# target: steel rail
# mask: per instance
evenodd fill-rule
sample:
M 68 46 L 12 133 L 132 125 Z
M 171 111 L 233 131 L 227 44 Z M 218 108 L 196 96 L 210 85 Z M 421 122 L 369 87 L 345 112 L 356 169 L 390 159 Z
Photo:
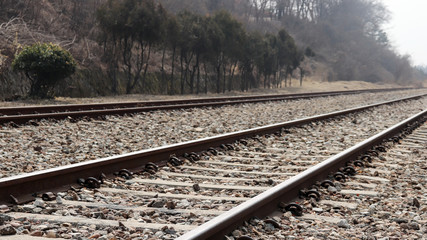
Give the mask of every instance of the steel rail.
M 190 104 L 201 103 L 223 102 L 224 104 L 237 104 L 240 100 L 243 103 L 265 99 L 264 101 L 278 101 L 287 99 L 330 96 L 349 94 L 354 94 L 366 92 L 381 92 L 388 91 L 407 90 L 410 88 L 398 88 L 396 89 L 381 89 L 359 90 L 336 91 L 290 94 L 260 95 L 229 97 L 202 98 L 194 99 L 160 100 L 162 101 L 143 101 L 127 102 L 105 103 L 79 104 L 54 105 L 34 106 L 12 107 L 4 107 L 0 108 L 0 115 L 8 116 L 36 114 L 35 116 L 48 113 L 87 111 L 126 108 L 137 109 L 141 107 L 168 106 L 176 106 Z M 5 119 L 0 121 L 0 122 L 4 122 L 8 120 L 6 117 Z M 204 105 L 195 105 L 196 108 Z M 58 115 L 58 117 L 62 117 L 64 115 Z
M 58 119 L 56 120 L 64 119 L 69 117 L 74 118 L 84 117 L 85 116 L 94 118 L 95 117 L 110 115 L 121 115 L 135 113 L 155 111 L 162 110 L 166 110 L 185 109 L 207 107 L 218 107 L 226 105 L 263 102 L 283 100 L 290 99 L 294 100 L 297 98 L 292 98 L 270 98 L 251 100 L 245 100 L 222 102 L 194 103 L 190 104 L 176 105 L 172 105 L 150 106 L 145 107 L 123 108 L 112 109 L 83 111 L 66 112 L 50 113 L 34 114 L 16 115 L 4 116 L 0 116 L 0 123 L 14 122 L 20 124 L 27 122 L 31 120 L 52 119 Z M 298 97 L 298 99 L 318 97 L 329 96 L 334 96 L 332 95 L 315 95 L 317 96 L 312 95 L 308 96 L 304 96 Z
M 165 105 L 121 108 L 96 110 L 71 111 L 66 111 L 50 113 L 40 113 L 34 114 L 30 113 L 28 114 L 14 115 L 0 116 L 0 123 L 14 122 L 19 124 L 27 122 L 31 120 L 52 119 L 64 119 L 69 117 L 76 118 L 85 116 L 90 117 L 95 117 L 109 115 L 121 115 L 133 113 L 146 112 L 161 110 L 168 110 L 183 109 L 207 107 L 218 107 L 226 105 L 232 105 L 250 103 L 267 102 L 271 101 L 292 100 L 309 98 L 342 95 L 337 93 L 331 93 L 329 94 L 304 95 L 296 97 L 290 96 L 275 98 L 262 98 L 258 99 L 244 100 L 213 102 L 188 103 L 184 104 Z
M 231 143 L 239 139 L 252 137 L 257 135 L 270 134 L 279 131 L 284 128 L 288 128 L 298 126 L 312 122 L 361 111 L 378 106 L 395 103 L 402 101 L 417 99 L 427 95 L 424 94 L 396 100 L 383 102 L 320 115 L 255 128 L 192 141 L 154 148 L 90 161 L 20 175 L 0 179 L 0 203 L 9 204 L 13 203 L 11 195 L 20 203 L 32 200 L 34 197 L 31 195 L 36 192 L 42 192 L 53 191 L 66 188 L 75 184 L 78 178 L 99 177 L 102 173 L 110 175 L 124 168 L 136 171 L 144 169 L 146 163 L 153 162 L 163 166 L 172 155 L 180 156 L 185 153 L 204 151 L 211 147 L 217 147 L 222 144 Z
M 226 234 L 228 234 L 245 221 L 253 217 L 263 218 L 278 210 L 278 207 L 281 202 L 290 202 L 298 198 L 299 190 L 309 187 L 319 181 L 326 179 L 330 173 L 334 172 L 351 160 L 353 160 L 373 147 L 382 143 L 384 140 L 394 136 L 403 130 L 406 126 L 419 120 L 427 115 L 427 110 L 425 110 L 407 119 L 344 151 L 316 165 L 293 177 L 251 199 L 189 232 L 178 238 L 177 240 L 196 240 L 223 239 Z

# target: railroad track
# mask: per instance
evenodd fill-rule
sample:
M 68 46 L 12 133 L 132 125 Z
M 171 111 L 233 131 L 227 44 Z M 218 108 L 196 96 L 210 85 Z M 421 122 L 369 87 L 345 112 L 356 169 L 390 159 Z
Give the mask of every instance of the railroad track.
M 289 180 L 258 197 L 259 201 L 246 202 L 230 213 L 222 215 L 177 239 L 235 239 L 239 240 L 264 239 L 378 239 L 388 235 L 388 239 L 427 239 L 427 233 L 427 186 L 427 109 L 416 115 L 325 161 Z M 267 195 L 272 198 L 275 190 L 288 202 L 278 202 L 279 200 L 268 200 Z M 262 210 L 256 214 L 254 209 L 258 209 L 262 205 L 274 205 L 276 210 Z M 243 225 L 232 231 L 225 224 L 233 225 L 233 221 Z M 289 195 L 293 195 L 294 202 L 289 201 Z M 338 169 L 342 172 L 337 175 L 333 173 Z M 298 194 L 291 188 L 301 189 Z M 323 175 L 319 180 L 318 174 Z M 351 167 L 346 170 L 344 166 Z M 345 177 L 341 177 L 343 172 Z
M 80 104 L 58 105 L 36 106 L 12 107 L 6 107 L 0 108 L 0 124 L 12 122 L 15 124 L 20 124 L 28 122 L 32 120 L 49 119 L 58 119 L 88 117 L 98 117 L 108 115 L 120 115 L 159 110 L 188 109 L 188 108 L 209 107 L 249 103 L 290 100 L 321 97 L 342 95 L 366 93 L 373 93 L 390 91 L 409 90 L 406 88 L 399 88 L 397 89 L 383 89 L 361 90 L 322 92 L 293 94 L 267 95 L 244 96 L 236 97 L 228 97 L 206 98 L 179 100 L 173 100 L 157 101 L 110 103 Z
M 30 193 L 39 192 L 35 195 L 44 198 L 25 205 L 15 206 L 12 212 L 5 206 L 6 216 L 23 221 L 21 226 L 30 225 L 35 227 L 23 233 L 61 237 L 75 237 L 93 234 L 105 235 L 112 234 L 121 238 L 137 237 L 142 234 L 156 238 L 170 239 L 175 238 L 222 213 L 231 209 L 282 182 L 335 154 L 369 137 L 375 128 L 382 129 L 396 121 L 392 119 L 375 120 L 378 110 L 368 110 L 368 114 L 358 112 L 375 106 L 353 109 L 342 112 L 249 130 L 191 142 L 85 163 L 0 180 L 1 201 L 25 201 Z M 73 187 L 67 191 L 56 194 L 42 192 L 46 189 L 60 187 L 76 181 L 80 176 L 82 188 Z M 101 185 L 99 181 L 101 173 L 116 173 L 116 178 L 106 178 Z M 84 225 L 87 232 L 73 232 L 72 228 Z M 133 174 L 126 170 L 120 170 L 125 160 L 127 169 L 136 167 Z M 202 154 L 192 154 L 182 157 L 182 153 L 204 150 Z M 162 160 L 153 164 L 146 163 L 157 159 Z M 382 111 L 387 111 L 388 107 L 384 105 Z M 307 143 L 311 144 L 311 148 L 304 147 Z M 230 223 L 229 228 L 239 223 Z M 166 166 L 159 170 L 157 166 Z M 298 128 L 293 127 L 308 124 Z M 223 229 L 220 234 L 226 234 Z M 21 224 L 15 221 L 15 225 Z

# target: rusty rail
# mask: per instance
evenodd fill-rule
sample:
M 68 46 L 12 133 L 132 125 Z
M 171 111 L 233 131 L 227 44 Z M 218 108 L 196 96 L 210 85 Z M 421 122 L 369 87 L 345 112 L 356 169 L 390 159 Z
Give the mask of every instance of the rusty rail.
M 10 122 L 21 124 L 31 120 L 50 119 L 64 119 L 68 117 L 76 118 L 84 116 L 93 117 L 118 114 L 118 115 L 159 110 L 183 109 L 203 107 L 214 107 L 226 105 L 262 102 L 300 99 L 309 98 L 352 94 L 356 94 L 366 92 L 381 92 L 388 91 L 407 90 L 407 88 L 400 88 L 396 89 L 383 89 L 361 90 L 338 91 L 290 94 L 264 95 L 208 98 L 177 100 L 153 101 L 126 102 L 118 103 L 73 104 L 65 105 L 30 106 L 18 107 L 6 107 L 0 108 L 0 124 Z
M 348 161 L 353 160 L 373 147 L 383 142 L 383 140 L 390 138 L 402 131 L 406 126 L 419 120 L 427 115 L 427 110 L 425 110 L 401 122 L 390 128 L 385 130 L 366 140 L 312 167 L 301 173 L 266 191 L 244 203 L 217 217 L 195 229 L 185 234 L 176 240 L 196 240 L 223 239 L 225 235 L 229 233 L 244 222 L 252 217 L 262 218 L 278 210 L 278 205 L 282 202 L 290 202 L 298 198 L 299 190 L 312 186 L 315 182 L 326 179 L 329 174 L 336 171 L 341 167 L 345 166 Z

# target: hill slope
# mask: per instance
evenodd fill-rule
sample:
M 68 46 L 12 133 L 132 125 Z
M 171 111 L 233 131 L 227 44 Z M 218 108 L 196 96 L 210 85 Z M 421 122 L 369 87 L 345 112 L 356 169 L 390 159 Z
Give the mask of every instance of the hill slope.
M 381 24 L 387 20 L 387 11 L 375 1 L 324 0 L 319 2 L 314 0 L 300 1 L 291 1 L 295 4 L 308 4 L 291 6 L 284 4 L 288 1 L 198 0 L 158 0 L 170 11 L 176 13 L 183 9 L 192 10 L 205 16 L 220 9 L 227 9 L 250 30 L 274 33 L 283 26 L 296 39 L 296 43 L 302 48 L 311 47 L 317 55 L 304 63 L 305 71 L 315 79 L 325 81 L 348 80 L 363 80 L 373 82 L 386 82 L 403 84 L 418 84 L 425 79 L 425 74 L 411 67 L 406 56 L 400 56 L 394 52 L 381 28 Z M 97 42 L 98 30 L 95 11 L 108 0 L 92 0 L 88 1 L 74 0 L 41 0 L 37 1 L 25 0 L 1 0 L 0 5 L 0 96 L 6 98 L 15 95 L 24 95 L 28 88 L 28 82 L 21 76 L 10 71 L 10 64 L 16 52 L 24 46 L 37 42 L 51 42 L 56 43 L 69 50 L 79 63 L 81 71 L 58 87 L 58 94 L 66 96 L 90 96 L 111 94 L 111 84 L 106 80 L 106 67 L 101 46 Z M 150 71 L 154 73 L 159 71 L 161 53 L 156 52 L 150 65 Z M 160 90 L 153 89 L 152 94 Z

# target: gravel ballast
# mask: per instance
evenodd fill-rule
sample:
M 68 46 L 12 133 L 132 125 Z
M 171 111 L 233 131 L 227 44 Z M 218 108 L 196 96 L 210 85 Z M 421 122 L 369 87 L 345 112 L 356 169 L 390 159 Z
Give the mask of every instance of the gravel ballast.
M 42 120 L 38 122 L 39 126 L 27 125 L 16 128 L 5 125 L 0 128 L 0 178 L 60 166 L 156 147 L 256 127 L 344 109 L 359 106 L 410 96 L 425 92 L 425 90 L 404 91 L 383 93 L 369 93 L 292 101 L 287 101 L 229 106 L 224 107 L 167 111 L 158 111 L 147 113 L 135 114 L 131 116 L 107 116 L 105 121 L 87 119 L 76 122 L 68 120 L 54 121 Z M 415 102 L 426 103 L 424 99 Z
M 59 217 L 73 216 L 92 219 L 93 223 L 89 224 L 54 221 L 40 221 L 19 217 L 12 219 L 4 219 L 5 225 L 4 231 L 16 231 L 12 234 L 27 234 L 36 236 L 72 238 L 125 239 L 172 239 L 183 233 L 181 231 L 165 228 L 160 231 L 134 229 L 121 225 L 114 227 L 105 227 L 97 225 L 96 221 L 109 220 L 122 223 L 131 220 L 141 223 L 159 222 L 164 223 L 172 222 L 184 225 L 198 225 L 209 220 L 211 216 L 190 214 L 166 215 L 156 210 L 134 211 L 119 207 L 124 206 L 133 207 L 137 206 L 163 209 L 167 208 L 182 209 L 196 209 L 200 207 L 206 210 L 224 211 L 235 205 L 226 201 L 204 200 L 171 199 L 171 203 L 162 199 L 164 195 L 154 196 L 140 196 L 149 191 L 170 194 L 174 193 L 185 194 L 186 198 L 191 194 L 202 196 L 225 196 L 232 192 L 234 197 L 253 197 L 256 191 L 245 191 L 197 190 L 193 187 L 168 187 L 157 184 L 140 185 L 136 179 L 182 181 L 176 178 L 171 178 L 169 173 L 182 173 L 186 175 L 196 172 L 184 168 L 189 165 L 202 166 L 212 169 L 217 169 L 219 165 L 214 165 L 213 161 L 233 163 L 234 151 L 224 153 L 233 156 L 222 160 L 212 157 L 208 163 L 201 162 L 175 168 L 164 168 L 155 175 L 142 174 L 130 180 L 119 178 L 106 180 L 101 189 L 92 190 L 88 189 L 72 190 L 58 194 L 56 201 L 46 202 L 39 199 L 26 205 L 9 208 L 5 207 L 4 212 L 31 213 L 29 214 L 41 213 Z M 263 152 L 268 152 L 270 148 L 282 149 L 267 159 L 271 161 L 287 162 L 279 165 L 296 166 L 294 162 L 304 159 L 322 160 L 317 155 L 329 156 L 369 137 L 420 111 L 426 104 L 426 98 L 382 106 L 331 120 L 312 123 L 296 128 L 291 128 L 282 136 L 259 137 L 263 144 L 257 144 L 245 152 L 259 152 L 246 157 L 255 157 Z M 248 114 L 251 109 L 259 109 L 258 120 L 251 115 L 251 120 L 240 120 L 250 125 L 273 123 L 267 114 L 278 116 L 281 104 L 275 106 L 276 110 L 265 113 L 266 106 L 274 107 L 267 104 L 244 105 L 244 111 Z M 211 175 L 231 178 L 248 177 L 252 171 L 269 173 L 286 171 L 265 169 L 261 167 L 251 169 L 243 167 L 240 171 L 246 171 L 246 175 L 231 174 Z M 63 124 L 76 131 L 73 127 L 80 127 L 101 124 L 111 124 L 111 119 L 107 122 L 95 121 L 74 123 L 63 121 L 54 124 Z M 274 226 L 267 226 L 266 232 L 272 239 L 286 236 L 287 233 L 275 231 Z M 347 229 L 353 227 L 351 219 L 345 219 L 337 224 L 339 229 Z M 310 224 L 304 225 L 301 220 L 295 219 L 295 231 L 309 229 Z M 103 207 L 97 209 L 85 206 L 96 202 L 117 207 L 116 209 Z M 274 185 L 288 177 L 272 177 L 260 186 L 267 186 L 268 181 Z M 142 114 L 132 117 L 125 117 L 127 124 L 150 114 Z M 238 108 L 234 107 L 222 111 L 231 119 Z M 82 136 L 78 139 L 59 139 L 66 144 L 85 140 Z M 237 130 L 242 126 L 234 125 L 221 126 L 227 131 Z M 136 190 L 140 195 L 121 194 L 125 190 Z M 206 118 L 198 128 L 210 129 Z M 198 136 L 199 131 L 189 131 L 188 138 Z M 208 110 L 199 111 L 198 109 L 189 112 L 201 114 L 208 114 Z M 319 205 L 312 211 L 323 212 L 326 208 Z M 174 132 L 160 132 L 162 127 L 157 125 L 158 134 L 174 134 Z M 95 131 L 99 134 L 108 129 L 98 130 L 94 127 L 86 131 Z M 67 201 L 82 201 L 81 204 L 68 205 Z M 198 184 L 212 183 L 211 180 L 199 180 Z M 119 121 L 121 129 L 131 129 L 135 124 L 128 128 Z M 236 236 L 242 234 L 244 229 L 232 233 Z M 185 182 L 193 183 L 194 179 L 183 178 Z M 189 123 L 194 123 L 197 119 L 188 117 Z M 209 176 L 207 172 L 197 172 L 198 175 Z M 341 186 L 337 185 L 333 192 L 341 191 Z M 46 146 L 41 146 L 40 155 L 42 155 Z M 286 106 L 291 106 L 292 102 L 280 103 Z M 156 112 L 151 114 L 166 114 L 166 112 Z M 116 129 L 115 134 L 125 134 Z M 174 141 L 181 141 L 177 134 Z M 253 160 L 252 164 L 263 165 Z M 211 130 L 204 133 L 214 135 Z M 102 188 L 117 189 L 116 191 L 107 190 Z M 223 180 L 222 184 L 228 184 L 227 180 Z M 211 113 L 220 109 L 211 109 Z M 248 141 L 256 142 L 255 138 Z M 241 114 L 242 119 L 247 115 Z M 100 137 L 96 141 L 103 141 Z M 165 125 L 172 123 L 166 121 Z M 190 111 L 182 111 L 183 114 Z M 287 116 L 287 120 L 293 119 Z M 85 152 L 79 153 L 84 156 Z M 241 164 L 248 162 L 237 162 Z M 38 144 L 46 143 L 42 141 Z

